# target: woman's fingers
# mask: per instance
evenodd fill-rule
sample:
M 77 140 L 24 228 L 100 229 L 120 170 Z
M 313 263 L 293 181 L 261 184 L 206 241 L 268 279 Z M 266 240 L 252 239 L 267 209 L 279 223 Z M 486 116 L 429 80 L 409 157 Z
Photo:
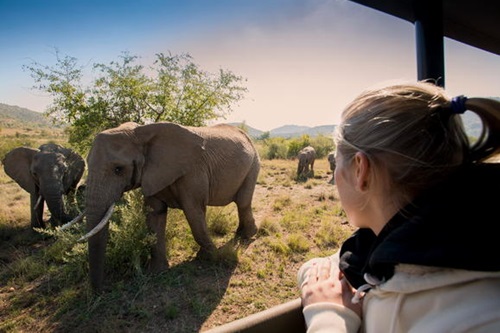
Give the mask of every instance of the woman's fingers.
M 318 260 L 312 264 L 307 273 L 307 276 L 301 286 L 301 292 L 302 304 L 304 307 L 308 305 L 320 302 L 330 302 L 342 305 L 349 308 L 354 311 L 360 316 L 362 315 L 362 303 L 352 304 L 352 298 L 355 292 L 338 267 L 332 265 L 330 260 Z
M 318 265 L 320 265 L 318 275 L 318 279 L 322 279 L 322 280 L 326 279 L 330 277 L 331 265 L 331 264 L 330 260 L 325 260 Z
M 316 264 L 317 263 L 313 263 L 312 267 L 309 269 L 308 274 L 308 279 L 307 279 L 309 284 L 312 284 L 316 282 L 317 280 L 318 268 Z
M 308 272 L 308 282 L 311 283 L 324 280 L 329 278 L 331 274 L 330 275 L 331 269 L 331 262 L 328 260 L 323 260 L 325 261 L 318 262 L 313 263 L 311 267 Z

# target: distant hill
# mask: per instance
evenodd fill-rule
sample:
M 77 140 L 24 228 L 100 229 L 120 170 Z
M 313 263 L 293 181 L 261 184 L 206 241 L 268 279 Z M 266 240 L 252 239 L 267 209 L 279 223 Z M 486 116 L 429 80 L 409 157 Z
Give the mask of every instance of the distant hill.
M 308 135 L 312 137 L 320 135 L 331 136 L 336 125 L 325 125 L 312 127 L 295 125 L 286 125 L 271 130 L 269 131 L 270 137 L 277 137 L 290 138 L 299 137 L 303 135 Z M 258 138 L 263 135 L 266 131 L 259 130 L 252 127 L 246 124 L 244 125 L 249 135 L 253 138 Z M 244 123 L 230 123 L 230 125 L 237 126 L 242 126 Z
M 41 113 L 30 110 L 29 109 L 0 103 L 0 128 L 22 128 L 26 127 L 33 128 L 60 128 L 52 124 L 50 120 Z
M 63 128 L 60 126 L 54 125 L 50 120 L 41 113 L 24 108 L 0 103 L 0 128 Z M 319 135 L 332 136 L 336 124 L 311 127 L 295 125 L 286 125 L 273 129 L 269 131 L 270 137 L 275 137 L 292 138 L 299 137 L 303 135 L 307 135 L 314 137 Z M 464 124 L 467 131 L 470 135 L 477 137 L 481 134 L 482 126 L 480 119 L 472 113 L 468 112 L 464 116 Z M 265 131 L 260 130 L 241 122 L 239 123 L 230 123 L 231 125 L 238 126 L 244 125 L 247 131 L 252 138 L 258 138 L 263 135 Z M 500 98 L 492 97 L 496 99 L 500 101 Z

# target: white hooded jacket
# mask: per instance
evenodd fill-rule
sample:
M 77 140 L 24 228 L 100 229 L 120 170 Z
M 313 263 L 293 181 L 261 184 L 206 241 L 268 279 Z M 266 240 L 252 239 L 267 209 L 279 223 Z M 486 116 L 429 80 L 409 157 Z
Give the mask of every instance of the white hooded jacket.
M 428 333 L 475 332 L 500 332 L 500 272 L 481 272 L 403 264 L 397 266 L 393 277 L 388 281 L 375 286 L 365 295 L 363 302 L 363 321 L 352 311 L 342 306 L 331 303 L 318 303 L 304 307 L 303 312 L 309 332 L 363 332 L 367 333 L 422 332 Z M 315 260 L 332 260 L 332 268 L 339 263 L 338 253 L 328 258 L 316 258 L 309 261 L 302 266 L 298 274 L 298 282 L 300 286 L 307 278 L 307 271 Z
M 451 178 L 422 195 L 393 217 L 378 236 L 368 229 L 358 229 L 343 245 L 339 252 L 328 258 L 315 258 L 305 263 L 298 272 L 299 287 L 304 282 L 309 268 L 314 260 L 332 260 L 332 269 L 340 269 L 353 287 L 363 294 L 367 287 L 371 287 L 364 296 L 362 321 L 352 310 L 330 303 L 318 303 L 307 306 L 303 310 L 309 332 L 364 332 L 368 333 L 417 332 L 500 332 L 500 237 L 496 230 L 500 220 L 497 191 L 500 185 L 500 164 L 466 165 Z

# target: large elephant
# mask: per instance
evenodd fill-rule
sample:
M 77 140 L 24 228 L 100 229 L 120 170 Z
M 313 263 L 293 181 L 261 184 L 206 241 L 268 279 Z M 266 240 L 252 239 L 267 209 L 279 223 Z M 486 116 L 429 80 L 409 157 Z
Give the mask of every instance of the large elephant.
M 316 156 L 315 150 L 312 146 L 308 146 L 299 151 L 297 158 L 298 160 L 297 177 L 308 177 L 310 173 L 314 175 L 314 164 Z
M 206 206 L 225 206 L 232 202 L 237 204 L 239 223 L 236 234 L 243 238 L 251 238 L 257 231 L 251 204 L 260 166 L 259 156 L 250 138 L 241 130 L 233 126 L 220 124 L 210 127 L 187 127 L 169 122 L 154 123 L 142 126 L 129 122 L 118 127 L 101 132 L 95 138 L 88 156 L 88 176 L 86 186 L 86 204 L 87 234 L 82 239 L 88 239 L 90 279 L 92 287 L 97 291 L 102 289 L 104 273 L 105 250 L 108 237 L 107 223 L 115 202 L 121 198 L 124 192 L 141 187 L 148 210 L 146 221 L 150 230 L 156 234 L 156 243 L 152 248 L 150 267 L 152 271 L 161 271 L 168 267 L 166 256 L 165 241 L 166 216 L 168 208 L 182 209 L 186 217 L 195 240 L 200 246 L 199 255 L 213 255 L 216 248 L 209 235 L 206 222 Z
M 46 226 L 43 220 L 44 203 L 46 202 L 51 215 L 50 222 L 54 227 L 72 219 L 64 202 L 64 196 L 68 196 L 73 199 L 75 191 L 85 169 L 85 161 L 81 156 L 72 150 L 52 143 L 42 145 L 37 149 L 25 147 L 18 147 L 8 152 L 2 162 L 4 166 L 5 173 L 18 183 L 23 189 L 30 193 L 31 219 L 31 228 L 42 228 Z

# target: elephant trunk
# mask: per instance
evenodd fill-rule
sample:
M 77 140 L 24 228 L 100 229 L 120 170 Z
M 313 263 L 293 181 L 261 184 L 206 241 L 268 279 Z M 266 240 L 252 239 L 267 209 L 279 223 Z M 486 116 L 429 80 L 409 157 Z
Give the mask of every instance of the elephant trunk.
M 103 187 L 104 181 L 96 181 L 89 175 L 86 188 L 85 202 L 86 202 L 85 212 L 86 220 L 86 230 L 88 234 L 100 223 L 107 214 L 111 215 L 110 209 L 114 204 L 117 199 L 116 196 L 109 195 L 109 188 Z M 101 230 L 92 235 L 87 234 L 82 240 L 88 239 L 89 265 L 90 282 L 94 291 L 101 292 L 104 276 L 104 267 L 106 246 L 108 238 L 108 224 L 105 224 Z
M 55 189 L 51 189 L 44 191 L 43 196 L 47 204 L 49 210 L 51 214 L 51 221 L 54 226 L 66 223 L 70 220 L 70 217 L 66 214 L 65 209 L 64 202 L 62 196 L 62 192 Z

